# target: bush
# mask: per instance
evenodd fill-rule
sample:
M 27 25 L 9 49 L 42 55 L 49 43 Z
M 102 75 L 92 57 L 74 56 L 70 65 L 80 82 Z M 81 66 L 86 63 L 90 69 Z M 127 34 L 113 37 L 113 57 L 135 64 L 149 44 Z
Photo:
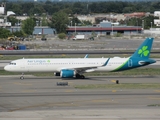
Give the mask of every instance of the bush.
M 58 33 L 58 38 L 61 39 L 65 39 L 66 38 L 66 34 L 64 33 L 60 33 L 59 35 Z
M 114 34 L 114 37 L 122 37 L 122 34 L 120 33 L 116 33 L 118 34 Z

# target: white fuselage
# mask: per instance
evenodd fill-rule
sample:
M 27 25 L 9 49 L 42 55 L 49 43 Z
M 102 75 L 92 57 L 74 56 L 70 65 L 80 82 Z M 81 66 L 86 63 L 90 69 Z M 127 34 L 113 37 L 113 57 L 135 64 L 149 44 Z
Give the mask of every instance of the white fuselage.
M 51 58 L 39 59 L 20 59 L 13 61 L 8 65 L 4 67 L 5 70 L 13 72 L 59 72 L 63 69 L 73 69 L 71 70 L 87 68 L 84 72 L 101 71 L 112 71 L 116 69 L 127 61 L 130 58 L 122 58 L 116 57 L 114 58 L 89 58 L 85 59 L 83 58 L 66 58 L 58 59 L 60 58 L 55 59 Z M 103 66 L 108 59 L 109 59 L 108 63 L 104 66 Z

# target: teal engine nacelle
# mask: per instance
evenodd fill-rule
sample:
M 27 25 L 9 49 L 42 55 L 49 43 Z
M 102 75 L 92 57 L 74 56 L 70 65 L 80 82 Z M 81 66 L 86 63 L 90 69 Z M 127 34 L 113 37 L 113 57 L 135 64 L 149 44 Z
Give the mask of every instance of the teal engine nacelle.
M 63 69 L 60 73 L 61 78 L 73 78 L 75 75 L 76 74 L 74 70 Z

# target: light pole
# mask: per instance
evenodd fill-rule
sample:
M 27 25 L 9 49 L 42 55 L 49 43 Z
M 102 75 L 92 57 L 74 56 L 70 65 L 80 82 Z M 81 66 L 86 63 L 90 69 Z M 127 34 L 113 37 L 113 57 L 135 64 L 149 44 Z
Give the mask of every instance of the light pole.
M 138 19 L 137 21 L 137 35 L 138 33 Z
M 142 20 L 142 31 L 144 34 L 144 20 Z
M 113 35 L 113 23 L 111 23 L 112 27 L 112 37 Z
M 152 21 L 151 23 L 151 36 L 152 34 Z
M 142 27 L 144 31 L 144 20 L 142 20 Z
M 76 22 L 75 24 L 75 36 L 76 34 Z

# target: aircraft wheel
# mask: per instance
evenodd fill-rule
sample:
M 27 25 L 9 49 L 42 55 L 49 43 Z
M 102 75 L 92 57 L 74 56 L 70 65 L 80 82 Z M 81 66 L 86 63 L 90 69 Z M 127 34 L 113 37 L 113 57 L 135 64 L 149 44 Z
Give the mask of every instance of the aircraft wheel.
M 19 78 L 22 80 L 25 78 L 22 76 Z
M 80 78 L 85 79 L 85 76 L 83 75 L 80 76 L 82 77 Z
M 80 78 L 82 77 L 78 74 L 76 74 L 76 77 L 77 79 Z

